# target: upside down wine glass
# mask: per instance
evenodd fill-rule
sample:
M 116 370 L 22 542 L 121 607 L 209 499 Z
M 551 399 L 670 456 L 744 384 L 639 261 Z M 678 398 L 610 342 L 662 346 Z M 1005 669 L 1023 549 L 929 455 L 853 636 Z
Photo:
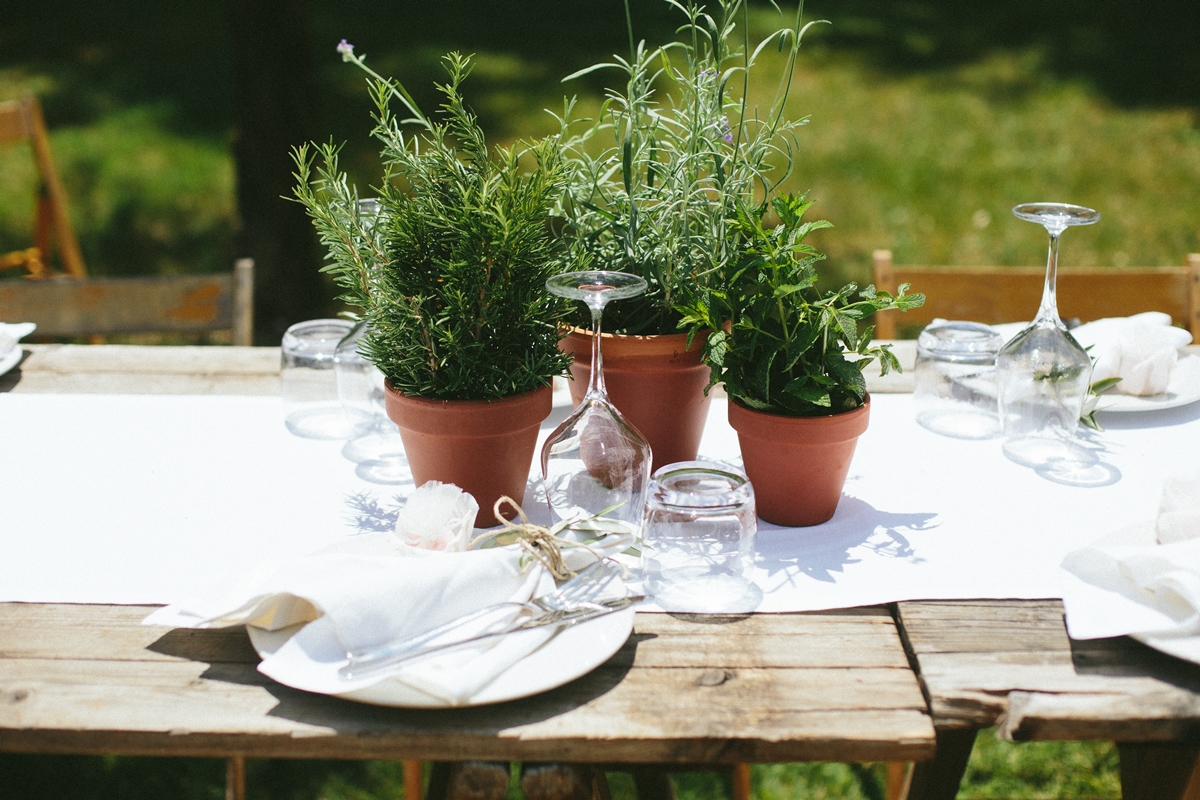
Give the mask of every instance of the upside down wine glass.
M 997 358 L 997 373 L 999 408 L 1005 441 L 1003 447 L 1006 456 L 1017 463 L 1036 468 L 1077 467 L 1096 459 L 1075 441 L 1075 434 L 1083 403 L 1089 390 L 1092 366 L 1089 356 L 1068 331 L 1059 317 L 1056 296 L 1056 276 L 1059 238 L 1067 227 L 1092 224 L 1100 219 L 1099 213 L 1089 208 L 1062 203 L 1028 203 L 1016 206 L 1012 211 L 1018 218 L 1044 225 L 1049 235 L 1049 251 L 1041 306 L 1033 322 L 1002 347 Z
M 550 511 L 561 520 L 585 518 L 600 514 L 607 529 L 619 528 L 635 536 L 638 531 L 651 470 L 652 456 L 649 443 L 625 418 L 610 401 L 605 389 L 601 347 L 602 313 L 607 302 L 637 296 L 647 290 L 646 280 L 632 274 L 609 271 L 582 271 L 561 274 L 547 281 L 547 290 L 559 296 L 583 301 L 591 311 L 593 337 L 591 369 L 587 393 L 567 419 L 550 434 L 541 451 L 541 463 Z

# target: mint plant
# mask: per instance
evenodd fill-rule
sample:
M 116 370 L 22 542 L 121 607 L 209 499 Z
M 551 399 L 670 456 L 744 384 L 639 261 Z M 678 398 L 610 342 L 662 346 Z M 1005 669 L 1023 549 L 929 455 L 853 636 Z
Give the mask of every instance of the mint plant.
M 693 290 L 684 306 L 683 322 L 694 330 L 709 327 L 714 331 L 705 344 L 705 357 L 712 370 L 710 385 L 722 382 L 730 398 L 751 409 L 790 416 L 826 416 L 856 409 L 866 401 L 866 384 L 862 370 L 878 358 L 882 375 L 900 366 L 889 345 L 871 345 L 873 326 L 860 327 L 861 320 L 878 311 L 917 308 L 925 302 L 922 294 L 907 294 L 908 284 L 901 284 L 895 297 L 870 285 L 861 291 L 853 282 L 836 291 L 819 292 L 816 265 L 825 257 L 804 240 L 814 230 L 831 227 L 828 221 L 805 222 L 801 218 L 813 203 L 804 196 L 785 195 L 754 207 L 739 204 L 729 224 L 733 256 L 722 265 L 704 290 Z M 780 222 L 772 228 L 765 224 L 769 208 Z

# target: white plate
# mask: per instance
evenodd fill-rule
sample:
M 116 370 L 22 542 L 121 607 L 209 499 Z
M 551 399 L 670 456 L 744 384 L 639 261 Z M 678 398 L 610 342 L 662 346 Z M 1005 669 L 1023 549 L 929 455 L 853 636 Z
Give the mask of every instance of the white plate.
M 11 351 L 0 358 L 0 376 L 7 373 L 21 361 L 23 354 L 23 350 L 18 343 Z
M 1190 353 L 1182 355 L 1172 371 L 1167 392 L 1157 395 L 1142 397 L 1120 394 L 1113 391 L 1101 395 L 1098 410 L 1104 412 L 1143 412 L 1174 408 L 1200 401 L 1200 356 Z
M 620 649 L 632 631 L 635 609 L 629 608 L 560 630 L 553 638 L 503 672 L 462 706 L 477 706 L 514 700 L 551 690 L 586 674 L 602 664 Z M 386 679 L 370 687 L 334 695 L 349 700 L 378 705 L 409 708 L 447 708 L 452 706 L 442 698 L 434 697 L 395 679 Z M 247 626 L 251 642 L 260 655 L 265 658 L 280 649 L 303 625 L 298 625 L 275 631 Z

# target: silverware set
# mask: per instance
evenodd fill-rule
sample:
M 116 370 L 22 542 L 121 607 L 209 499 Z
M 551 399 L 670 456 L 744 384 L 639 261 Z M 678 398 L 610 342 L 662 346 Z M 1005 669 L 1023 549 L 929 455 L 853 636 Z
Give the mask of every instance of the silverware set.
M 521 631 L 550 626 L 562 628 L 623 609 L 642 599 L 642 596 L 625 596 L 613 599 L 596 600 L 622 572 L 621 567 L 608 559 L 601 559 L 588 566 L 552 592 L 525 602 L 506 602 L 485 607 L 415 636 L 348 653 L 348 663 L 339 669 L 339 675 L 346 679 L 361 679 L 415 659 L 480 641 Z

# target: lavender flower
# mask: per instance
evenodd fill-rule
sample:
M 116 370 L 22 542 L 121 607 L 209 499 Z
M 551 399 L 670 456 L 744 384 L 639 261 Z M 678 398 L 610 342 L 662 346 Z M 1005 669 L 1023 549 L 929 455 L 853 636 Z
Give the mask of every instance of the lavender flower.
M 346 39 L 342 39 L 336 48 L 337 52 L 341 54 L 344 62 L 352 61 L 354 46 L 348 43 Z
M 733 140 L 733 136 L 730 124 L 727 116 L 722 116 L 713 122 L 714 128 L 718 131 L 724 141 L 728 143 L 732 144 Z

